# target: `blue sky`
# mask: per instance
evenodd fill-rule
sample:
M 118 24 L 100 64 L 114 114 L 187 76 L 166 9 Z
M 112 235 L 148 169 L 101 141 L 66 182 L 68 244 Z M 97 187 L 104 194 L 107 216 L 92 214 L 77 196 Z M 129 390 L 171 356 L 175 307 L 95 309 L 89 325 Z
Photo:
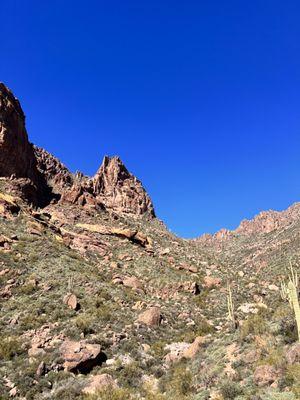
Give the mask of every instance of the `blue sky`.
M 206 232 L 213 232 L 223 227 L 235 228 L 243 218 L 249 218 L 264 209 L 283 209 L 300 198 L 300 5 L 299 1 L 255 0 L 250 2 L 229 0 L 193 1 L 100 1 L 87 0 L 15 1 L 1 1 L 0 41 L 1 45 L 0 79 L 10 87 L 21 101 L 27 117 L 27 127 L 31 141 L 58 156 L 72 171 L 80 170 L 89 175 L 94 174 L 105 154 L 120 156 L 130 171 L 140 178 L 153 199 L 158 216 L 165 221 L 171 230 L 184 237 L 194 237 Z

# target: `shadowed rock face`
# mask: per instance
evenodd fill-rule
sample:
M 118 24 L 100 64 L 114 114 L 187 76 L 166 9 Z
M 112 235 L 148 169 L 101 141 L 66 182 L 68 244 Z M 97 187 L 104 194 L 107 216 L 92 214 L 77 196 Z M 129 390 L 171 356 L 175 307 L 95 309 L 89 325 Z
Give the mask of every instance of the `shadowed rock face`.
M 2 83 L 0 83 L 0 176 L 9 177 L 13 175 L 20 178 L 29 178 L 36 182 L 37 177 L 36 172 L 36 162 L 32 145 L 29 143 L 27 133 L 25 127 L 25 117 L 19 102 L 8 88 Z
M 122 162 L 119 157 L 111 157 L 105 156 L 101 165 L 98 171 L 93 178 L 88 178 L 78 174 L 74 177 L 72 186 L 62 192 L 62 201 L 71 202 L 69 203 L 103 207 L 108 210 L 111 210 L 118 213 L 125 213 L 129 214 L 142 215 L 146 214 L 150 217 L 155 217 L 154 208 L 152 202 L 139 180 L 128 171 Z
M 105 157 L 97 173 L 93 178 L 85 177 L 81 173 L 73 174 L 56 158 L 45 150 L 32 145 L 29 141 L 25 126 L 25 117 L 19 102 L 4 84 L 0 82 L 0 177 L 12 177 L 16 178 L 15 186 L 19 185 L 24 197 L 34 204 L 41 207 L 45 206 L 52 201 L 58 201 L 103 208 L 120 213 L 127 213 L 137 215 L 155 216 L 152 202 L 139 180 L 128 171 L 119 157 Z M 25 178 L 25 181 L 20 182 L 20 178 Z

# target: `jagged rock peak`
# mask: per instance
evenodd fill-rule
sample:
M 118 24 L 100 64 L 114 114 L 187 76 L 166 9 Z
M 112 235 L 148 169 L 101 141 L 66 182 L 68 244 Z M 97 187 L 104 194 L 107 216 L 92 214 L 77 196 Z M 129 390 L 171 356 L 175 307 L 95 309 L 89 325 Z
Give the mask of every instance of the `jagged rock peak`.
M 94 195 L 104 204 L 106 208 L 121 212 L 137 214 L 139 215 L 147 213 L 151 216 L 155 216 L 153 204 L 150 198 L 143 187 L 141 182 L 133 175 L 129 172 L 119 157 L 116 156 L 112 157 L 105 156 L 101 165 L 98 171 L 92 179 Z
M 7 177 L 14 175 L 20 178 L 29 178 L 35 181 L 37 180 L 35 166 L 36 162 L 32 145 L 28 142 L 28 137 L 25 126 L 25 116 L 19 102 L 8 88 L 4 84 L 0 82 L 0 176 Z
M 67 188 L 72 186 L 74 179 L 73 175 L 61 161 L 45 150 L 34 145 L 34 150 L 37 162 L 37 166 L 38 170 L 45 178 L 48 184 L 52 189 L 56 193 L 61 193 L 67 189 Z
M 25 116 L 19 102 L 4 84 L 0 82 L 0 176 L 9 178 L 13 177 L 18 181 L 22 180 L 20 190 L 23 194 L 25 199 L 37 206 L 43 207 L 53 201 L 69 202 L 83 206 L 85 205 L 103 208 L 117 212 L 154 217 L 154 209 L 151 200 L 144 189 L 140 181 L 131 174 L 126 168 L 119 157 L 105 157 L 101 166 L 93 178 L 86 177 L 81 174 L 72 174 L 60 161 L 45 150 L 32 145 L 29 141 L 25 126 Z

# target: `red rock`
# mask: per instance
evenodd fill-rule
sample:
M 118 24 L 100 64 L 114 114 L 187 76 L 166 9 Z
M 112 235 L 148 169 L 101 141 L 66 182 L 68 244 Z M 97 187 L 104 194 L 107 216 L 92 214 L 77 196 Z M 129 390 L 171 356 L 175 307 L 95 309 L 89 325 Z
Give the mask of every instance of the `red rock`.
M 205 276 L 203 280 L 203 283 L 205 287 L 209 289 L 218 286 L 220 286 L 221 282 L 221 280 L 220 278 L 216 278 L 211 276 Z
M 161 321 L 161 317 L 160 308 L 158 307 L 152 307 L 150 308 L 141 314 L 139 316 L 137 321 L 142 323 L 151 327 L 154 327 L 159 325 Z
M 64 367 L 66 371 L 74 372 L 78 372 L 85 373 L 90 371 L 94 366 L 99 365 L 106 360 L 105 354 L 101 352 L 101 346 L 97 344 L 89 344 L 84 342 L 64 341 L 60 348 L 61 355 L 64 360 Z
M 127 287 L 129 287 L 136 290 L 144 290 L 143 284 L 138 278 L 134 277 L 131 277 L 127 276 L 123 278 L 123 285 Z
M 65 304 L 70 308 L 74 310 L 77 310 L 79 307 L 79 303 L 78 303 L 76 295 L 71 293 L 67 293 L 64 298 L 63 300 L 64 304 Z
M 275 367 L 268 365 L 262 365 L 257 367 L 254 373 L 254 382 L 259 386 L 263 386 L 270 385 L 277 381 L 279 377 L 279 373 L 276 369 Z
M 93 189 L 98 201 L 104 204 L 107 209 L 111 209 L 115 211 L 134 214 L 148 214 L 153 217 L 154 215 L 154 210 L 153 205 L 149 197 L 145 191 L 141 183 L 137 178 L 130 174 L 118 156 L 112 158 L 105 156 L 101 166 L 96 174 L 92 179 Z
M 33 147 L 29 142 L 25 126 L 25 116 L 19 102 L 8 88 L 2 83 L 0 83 L 0 159 L 0 176 L 5 177 L 9 177 L 14 174 L 17 177 L 31 178 L 34 181 L 38 180 L 35 167 L 36 163 Z
M 25 117 L 19 102 L 4 84 L 0 82 L 0 177 L 17 178 L 15 184 L 26 199 L 39 206 L 47 205 L 53 200 L 78 204 L 82 206 L 103 208 L 118 213 L 125 213 L 139 215 L 147 215 L 150 219 L 155 216 L 153 205 L 141 182 L 129 172 L 118 157 L 104 157 L 102 164 L 93 178 L 88 178 L 79 173 L 74 175 L 56 158 L 44 150 L 33 146 L 29 141 L 25 126 Z M 147 238 L 137 237 L 140 242 L 147 242 Z M 2 213 L 3 205 L 0 209 Z
M 109 387 L 113 389 L 118 387 L 115 381 L 111 375 L 107 374 L 101 374 L 90 377 L 88 385 L 81 391 L 85 394 L 92 395 L 96 393 L 98 391 L 107 387 Z
M 285 356 L 288 363 L 289 364 L 300 363 L 300 343 L 296 343 L 290 347 L 286 352 Z

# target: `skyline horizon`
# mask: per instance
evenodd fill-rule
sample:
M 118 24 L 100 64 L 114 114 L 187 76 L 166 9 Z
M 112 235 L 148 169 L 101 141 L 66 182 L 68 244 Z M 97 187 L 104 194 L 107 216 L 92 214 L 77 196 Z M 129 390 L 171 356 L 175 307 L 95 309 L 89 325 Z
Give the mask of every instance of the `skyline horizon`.
M 94 174 L 104 154 L 118 154 L 128 169 L 139 178 L 154 201 L 157 214 L 173 232 L 182 237 L 195 237 L 207 232 L 213 233 L 224 227 L 232 230 L 244 219 L 249 219 L 265 209 L 283 210 L 300 198 L 299 178 L 300 120 L 299 116 L 300 100 L 300 27 L 297 17 L 300 12 L 300 4 L 292 0 L 243 3 L 235 0 L 225 3 L 219 0 L 208 3 L 155 1 L 141 3 L 136 0 L 126 3 L 117 0 L 114 4 L 93 0 L 85 3 L 67 0 L 62 3 L 57 0 L 50 3 L 30 0 L 25 4 L 13 1 L 3 4 L 4 19 L 0 27 L 3 54 L 7 55 L 0 65 L 0 77 L 20 100 L 25 113 L 30 141 L 54 154 L 72 171 L 79 170 L 88 175 Z
M 286 210 L 299 202 L 300 201 L 295 200 L 291 200 L 289 205 L 287 207 L 279 209 L 273 209 L 271 208 L 259 210 L 251 216 L 247 218 L 245 217 L 241 219 L 235 227 L 231 228 L 224 226 L 215 231 L 211 232 L 202 232 L 198 235 L 193 237 L 189 237 L 181 236 L 172 230 L 165 220 L 157 214 L 155 205 L 155 201 L 150 194 L 147 189 L 147 185 L 135 175 L 135 173 L 129 169 L 118 154 L 110 154 L 104 153 L 100 160 L 94 174 L 87 174 L 83 171 L 79 170 L 73 170 L 55 154 L 49 153 L 53 156 L 59 160 L 72 174 L 81 173 L 86 176 L 92 178 L 97 173 L 105 158 L 107 157 L 111 159 L 116 158 L 120 159 L 121 163 L 127 168 L 130 173 L 142 183 L 142 185 L 150 197 L 154 206 L 155 216 L 165 224 L 169 231 L 173 233 L 179 237 L 185 239 L 196 239 L 208 234 L 214 235 L 215 234 L 222 230 L 235 231 L 240 225 L 244 221 L 251 221 L 261 213 L 266 212 L 282 212 Z M 29 141 L 33 146 L 37 145 L 30 140 L 30 132 L 26 128 L 27 132 Z M 4 84 L 11 91 L 10 87 L 5 84 L 5 82 L 0 81 L 0 83 Z M 24 112 L 21 102 L 16 95 L 16 99 L 20 101 L 20 104 L 23 111 Z M 26 113 L 25 116 L 25 127 L 26 125 Z M 44 150 L 48 151 L 46 147 Z M 15 93 L 12 91 L 13 95 Z

